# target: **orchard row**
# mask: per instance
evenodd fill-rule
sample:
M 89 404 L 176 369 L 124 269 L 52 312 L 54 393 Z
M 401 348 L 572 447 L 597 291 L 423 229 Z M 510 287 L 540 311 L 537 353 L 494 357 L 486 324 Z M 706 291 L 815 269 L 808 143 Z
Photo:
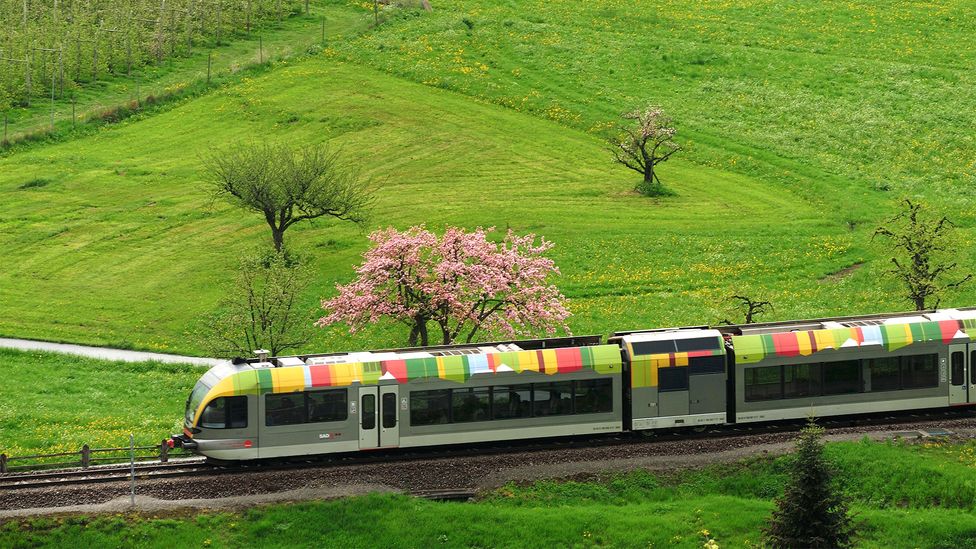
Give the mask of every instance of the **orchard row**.
M 147 64 L 160 63 L 169 57 L 185 55 L 198 46 L 219 44 L 235 36 L 247 35 L 265 25 L 272 24 L 294 14 L 308 11 L 308 0 L 0 0 L 0 96 L 0 110 L 15 105 L 29 105 L 33 98 L 70 95 L 74 88 L 110 75 L 129 74 Z

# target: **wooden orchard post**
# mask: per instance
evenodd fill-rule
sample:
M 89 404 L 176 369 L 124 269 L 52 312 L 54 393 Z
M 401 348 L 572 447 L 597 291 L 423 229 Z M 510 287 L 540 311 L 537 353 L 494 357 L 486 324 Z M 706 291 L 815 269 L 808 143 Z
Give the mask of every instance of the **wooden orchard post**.
M 7 455 L 5 454 L 0 454 L 0 473 L 7 473 Z
M 82 448 L 80 453 L 81 455 L 81 466 L 84 470 L 90 466 L 91 452 L 89 447 L 86 443 Z
M 162 440 L 160 447 L 160 463 L 164 463 L 168 462 L 168 457 L 169 447 L 167 438 Z

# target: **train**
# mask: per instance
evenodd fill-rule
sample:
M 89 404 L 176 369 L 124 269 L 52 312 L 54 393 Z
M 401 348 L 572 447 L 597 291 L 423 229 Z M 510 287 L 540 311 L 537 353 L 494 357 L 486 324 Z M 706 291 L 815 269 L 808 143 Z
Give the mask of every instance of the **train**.
M 172 436 L 169 443 L 221 462 L 376 450 L 611 433 L 642 432 L 835 416 L 976 405 L 976 307 L 726 326 L 694 326 L 614 332 L 611 336 L 578 336 L 373 351 L 270 357 L 266 352 L 213 367 L 198 380 L 187 399 L 183 432 Z

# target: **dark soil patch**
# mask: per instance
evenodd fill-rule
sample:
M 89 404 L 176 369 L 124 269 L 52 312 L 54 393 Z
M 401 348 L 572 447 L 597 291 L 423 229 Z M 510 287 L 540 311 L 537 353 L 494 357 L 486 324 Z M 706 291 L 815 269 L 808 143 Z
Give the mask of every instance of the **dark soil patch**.
M 858 262 L 849 266 L 824 276 L 817 280 L 821 282 L 835 282 L 847 277 L 865 265 L 865 262 Z

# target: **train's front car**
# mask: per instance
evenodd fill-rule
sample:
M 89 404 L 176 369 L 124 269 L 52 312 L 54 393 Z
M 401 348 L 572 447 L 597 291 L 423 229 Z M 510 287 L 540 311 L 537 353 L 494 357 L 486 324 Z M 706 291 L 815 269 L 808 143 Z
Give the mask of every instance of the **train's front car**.
M 250 402 L 252 396 L 241 394 L 238 374 L 243 370 L 251 370 L 248 364 L 235 365 L 227 363 L 213 367 L 199 379 L 188 397 L 185 410 L 183 433 L 171 436 L 172 446 L 182 448 L 216 460 L 243 460 L 257 458 L 256 421 L 251 416 L 257 407 Z

